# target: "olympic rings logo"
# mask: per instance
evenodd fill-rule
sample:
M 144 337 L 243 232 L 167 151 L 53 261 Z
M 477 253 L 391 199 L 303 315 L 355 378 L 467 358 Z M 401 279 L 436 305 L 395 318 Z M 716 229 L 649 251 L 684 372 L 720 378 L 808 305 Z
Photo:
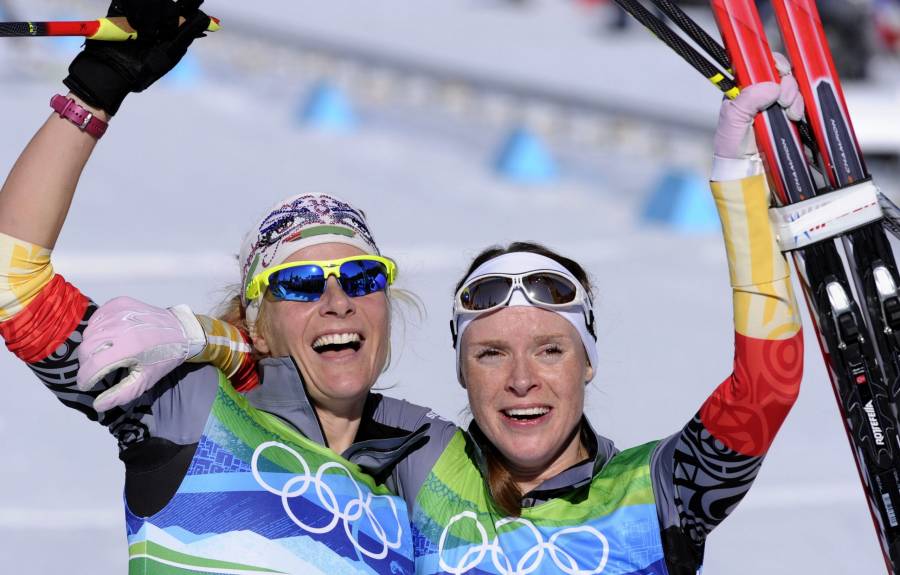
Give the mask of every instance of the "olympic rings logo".
M 269 492 L 280 497 L 286 513 L 296 525 L 311 533 L 320 534 L 330 532 L 340 521 L 348 538 L 357 550 L 368 557 L 378 560 L 386 557 L 389 549 L 398 549 L 401 544 L 403 529 L 395 502 L 392 496 L 375 495 L 367 491 L 365 495 L 346 467 L 337 462 L 328 462 L 322 465 L 313 476 L 306 460 L 293 449 L 279 442 L 269 441 L 259 445 L 254 452 L 251 462 L 251 468 L 253 476 L 259 485 Z M 280 490 L 269 485 L 262 477 L 258 468 L 259 457 L 268 448 L 281 449 L 295 458 L 304 472 L 289 479 Z M 316 494 L 322 507 L 333 514 L 329 523 L 320 527 L 308 525 L 295 515 L 290 506 L 290 500 L 303 495 L 311 485 L 314 485 Z M 339 505 L 333 489 L 323 480 L 325 472 L 331 469 L 338 469 L 344 472 L 356 491 L 356 497 L 348 501 L 342 510 Z M 352 524 L 361 518 L 364 513 L 382 547 L 377 551 L 372 551 L 363 547 L 352 532 Z M 396 525 L 396 533 L 393 539 L 388 538 L 385 527 L 381 525 L 372 510 L 372 503 L 380 499 L 387 501 Z
M 500 575 L 527 575 L 538 569 L 542 563 L 546 552 L 560 571 L 570 575 L 593 575 L 601 573 L 607 564 L 609 552 L 609 544 L 607 538 L 598 530 L 590 526 L 569 527 L 554 532 L 546 543 L 541 533 L 530 520 L 519 517 L 506 517 L 495 522 L 495 529 L 498 534 L 490 541 L 486 530 L 473 511 L 464 511 L 451 518 L 441 535 L 438 547 L 440 567 L 443 571 L 456 575 L 461 575 L 478 566 L 489 551 L 494 566 Z M 480 545 L 470 546 L 454 566 L 447 563 L 444 556 L 444 548 L 451 526 L 465 519 L 473 520 L 481 540 Z M 576 533 L 586 533 L 596 538 L 602 548 L 602 552 L 599 563 L 592 568 L 581 568 L 574 557 L 560 546 L 562 536 Z M 525 526 L 535 538 L 535 544 L 517 561 L 515 569 L 499 542 L 499 532 L 502 527 L 511 523 L 518 523 Z

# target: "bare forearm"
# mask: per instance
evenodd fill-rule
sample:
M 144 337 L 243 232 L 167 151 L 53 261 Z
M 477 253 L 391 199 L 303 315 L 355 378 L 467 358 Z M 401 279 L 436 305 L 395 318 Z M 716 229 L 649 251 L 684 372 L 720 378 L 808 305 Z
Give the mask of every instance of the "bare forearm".
M 18 158 L 0 192 L 0 232 L 48 248 L 53 248 L 60 232 L 82 171 L 97 142 L 94 137 L 82 131 L 71 122 L 53 113 L 35 135 Z M 93 109 L 79 101 L 81 105 L 106 122 L 110 118 L 101 110 Z

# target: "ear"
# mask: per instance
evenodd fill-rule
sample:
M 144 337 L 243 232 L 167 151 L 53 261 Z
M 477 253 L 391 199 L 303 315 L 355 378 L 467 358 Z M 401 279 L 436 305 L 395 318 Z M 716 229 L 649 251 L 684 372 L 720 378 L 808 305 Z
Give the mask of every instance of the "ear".
M 267 306 L 268 302 L 264 299 L 260 303 L 259 308 L 257 312 L 255 321 L 251 322 L 249 320 L 246 322 L 249 337 L 254 348 L 257 352 L 265 356 L 271 356 L 271 349 L 264 334 L 267 330 L 265 324 L 265 317 L 268 312 Z
M 260 329 L 261 325 L 260 324 L 259 317 L 257 320 L 248 326 L 248 334 L 255 350 L 261 354 L 266 355 L 271 355 L 271 351 L 265 336 L 263 334 L 264 329 Z
M 461 362 L 463 362 L 458 351 L 457 353 L 457 366 L 456 370 L 457 374 L 457 378 L 459 383 L 463 389 L 467 389 L 467 385 L 465 379 L 464 367 Z
M 585 386 L 593 379 L 594 375 L 594 369 L 588 361 L 585 366 L 584 377 Z
M 461 337 L 461 341 L 455 342 L 454 346 L 456 365 L 457 378 L 459 383 L 463 389 L 467 389 L 467 385 L 465 379 L 465 372 L 463 358 L 463 351 L 464 343 Z M 465 336 L 464 332 L 463 336 Z
M 265 337 L 260 333 L 255 331 L 251 334 L 251 338 L 253 346 L 260 354 L 269 355 L 270 353 L 270 349 Z

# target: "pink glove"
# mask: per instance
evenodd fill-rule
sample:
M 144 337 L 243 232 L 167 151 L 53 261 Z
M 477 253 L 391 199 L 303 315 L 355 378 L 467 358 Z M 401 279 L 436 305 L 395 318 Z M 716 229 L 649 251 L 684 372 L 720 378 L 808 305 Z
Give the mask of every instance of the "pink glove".
M 90 319 L 82 344 L 78 347 L 79 368 L 76 385 L 82 391 L 90 390 L 104 377 L 119 368 L 128 368 L 129 372 L 121 381 L 98 396 L 94 402 L 95 411 L 101 412 L 129 403 L 151 388 L 163 377 L 191 357 L 202 351 L 206 344 L 206 338 L 201 326 L 188 306 L 182 305 L 167 309 L 158 308 L 128 297 L 118 297 L 101 306 Z
M 751 159 L 758 152 L 752 129 L 753 121 L 757 114 L 777 102 L 784 109 L 791 120 L 798 121 L 804 117 L 804 104 L 796 81 L 792 75 L 790 63 L 783 55 L 775 52 L 774 56 L 777 68 L 781 76 L 781 83 L 761 82 L 744 88 L 735 100 L 725 100 L 721 108 L 714 143 L 714 152 L 717 157 L 729 159 Z

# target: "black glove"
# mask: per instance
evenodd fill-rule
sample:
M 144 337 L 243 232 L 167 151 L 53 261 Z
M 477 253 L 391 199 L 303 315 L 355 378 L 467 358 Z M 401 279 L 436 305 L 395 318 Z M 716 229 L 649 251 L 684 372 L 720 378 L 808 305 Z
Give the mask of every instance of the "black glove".
M 210 22 L 209 17 L 198 9 L 203 0 L 112 0 L 107 16 L 125 16 L 138 34 L 137 40 L 124 42 L 86 41 L 84 50 L 78 54 L 69 67 L 69 73 L 63 83 L 76 95 L 88 104 L 102 109 L 111 115 L 116 113 L 127 94 L 144 90 L 172 69 L 181 59 L 194 39 L 204 36 Z M 179 17 L 185 17 L 184 25 L 178 26 Z

